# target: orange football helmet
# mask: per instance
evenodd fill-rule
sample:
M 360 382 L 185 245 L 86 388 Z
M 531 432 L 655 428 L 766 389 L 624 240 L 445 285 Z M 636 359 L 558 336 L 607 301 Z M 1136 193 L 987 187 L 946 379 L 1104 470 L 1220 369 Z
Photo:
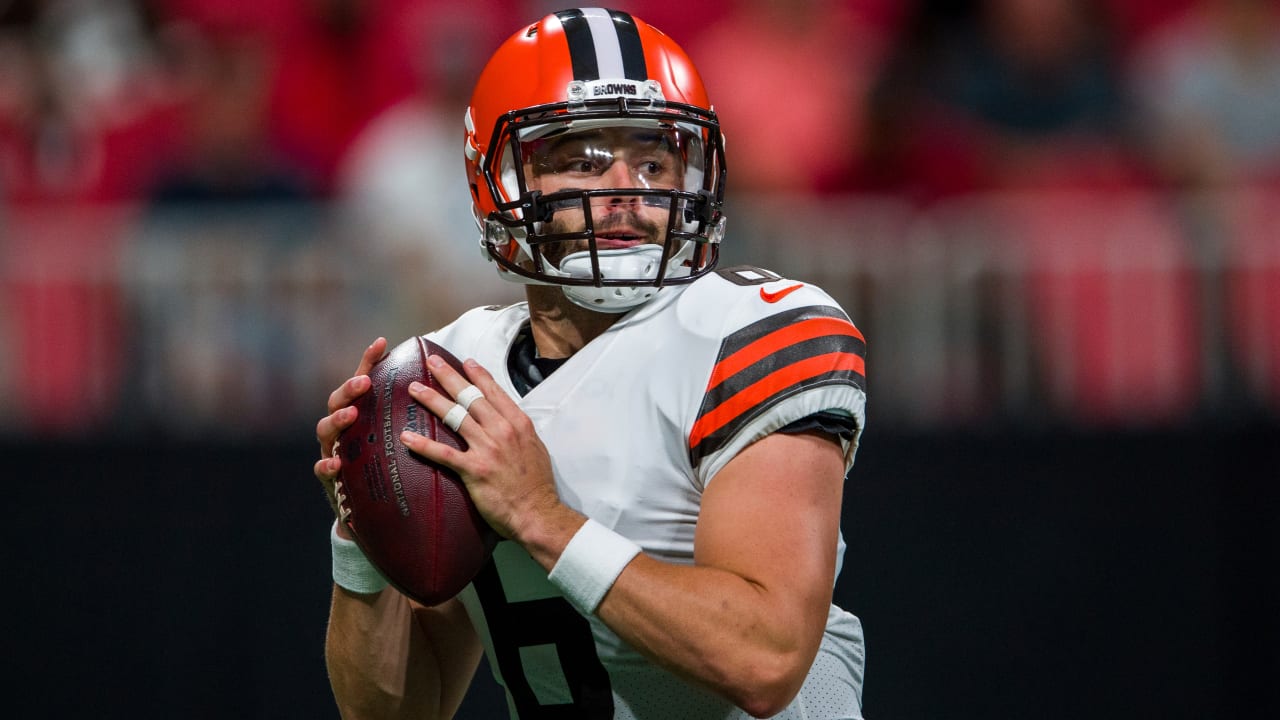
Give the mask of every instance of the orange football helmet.
M 723 137 L 699 74 L 684 51 L 664 33 L 626 13 L 598 8 L 562 10 L 520 30 L 498 48 L 480 75 L 465 120 L 466 171 L 485 254 L 498 263 L 502 277 L 518 282 L 563 286 L 571 301 L 592 309 L 619 313 L 646 301 L 665 284 L 687 283 L 715 268 L 724 229 L 723 202 L 725 171 Z M 643 174 L 656 163 L 646 164 L 630 181 L 609 186 L 602 168 L 588 182 L 543 192 L 535 176 L 547 169 L 546 152 L 564 152 L 565 140 L 571 140 L 579 165 L 606 167 L 633 149 L 628 142 L 662 149 L 663 162 L 672 165 L 666 182 L 647 182 Z M 665 226 L 644 241 L 602 241 L 595 229 L 601 218 L 591 210 L 612 202 L 643 204 L 651 215 L 666 209 Z M 560 212 L 581 213 L 572 223 L 551 222 Z M 601 144 L 600 136 L 629 138 Z

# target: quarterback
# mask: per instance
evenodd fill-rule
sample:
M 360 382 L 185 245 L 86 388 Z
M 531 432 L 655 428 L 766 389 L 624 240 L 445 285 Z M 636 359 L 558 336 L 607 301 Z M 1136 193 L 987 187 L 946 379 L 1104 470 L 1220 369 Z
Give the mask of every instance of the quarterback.
M 337 523 L 332 531 L 335 585 L 325 654 L 334 695 L 344 718 L 452 718 L 483 654 L 503 687 L 512 718 L 720 719 L 762 717 L 816 720 L 861 719 L 864 648 L 859 619 L 830 601 L 843 550 L 839 522 L 843 486 L 865 421 L 865 341 L 843 310 L 820 288 L 752 266 L 719 267 L 726 163 L 719 123 L 695 67 L 670 37 L 624 12 L 587 8 L 556 12 L 518 31 L 489 59 L 465 117 L 465 169 L 484 252 L 504 279 L 526 284 L 526 303 L 473 309 L 427 337 L 465 360 L 464 373 L 433 366 L 446 394 L 417 385 L 412 397 L 468 440 L 464 452 L 407 431 L 399 438 L 410 450 L 458 471 L 483 518 L 503 537 L 486 568 L 456 597 L 432 608 L 419 605 L 386 585 Z M 332 393 L 316 431 L 322 451 L 314 472 L 331 491 L 342 464 L 332 451 L 387 344 L 381 337 L 365 351 L 355 374 Z

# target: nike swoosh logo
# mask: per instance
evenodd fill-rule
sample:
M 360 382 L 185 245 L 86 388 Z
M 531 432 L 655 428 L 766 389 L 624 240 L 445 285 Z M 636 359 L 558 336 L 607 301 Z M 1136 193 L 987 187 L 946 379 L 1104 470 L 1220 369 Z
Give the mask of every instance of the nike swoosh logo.
M 760 298 L 767 303 L 776 303 L 788 295 L 797 290 L 805 286 L 802 282 L 789 286 L 775 292 L 768 292 L 762 286 L 760 289 Z

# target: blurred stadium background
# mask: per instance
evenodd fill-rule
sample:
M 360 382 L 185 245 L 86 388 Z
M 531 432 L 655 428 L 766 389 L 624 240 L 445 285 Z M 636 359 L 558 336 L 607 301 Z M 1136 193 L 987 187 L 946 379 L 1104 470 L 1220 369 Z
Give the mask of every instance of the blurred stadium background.
M 844 304 L 869 339 L 870 426 L 846 495 L 849 554 L 836 596 L 867 623 L 869 718 L 1279 717 L 1280 511 L 1280 4 L 1272 0 L 724 0 L 684 3 L 615 1 L 680 41 L 702 69 L 728 134 L 731 201 L 725 263 L 753 263 L 821 285 Z M 479 62 L 520 23 L 561 7 L 541 0 L 0 0 L 0 451 L 9 464 L 6 533 L 12 639 L 6 661 L 12 717 L 334 717 L 321 657 L 328 589 L 327 508 L 311 475 L 314 421 L 373 337 L 401 338 L 436 327 L 467 307 L 518 298 L 480 259 L 461 176 L 460 120 Z M 495 718 L 500 706 L 483 684 L 463 715 Z

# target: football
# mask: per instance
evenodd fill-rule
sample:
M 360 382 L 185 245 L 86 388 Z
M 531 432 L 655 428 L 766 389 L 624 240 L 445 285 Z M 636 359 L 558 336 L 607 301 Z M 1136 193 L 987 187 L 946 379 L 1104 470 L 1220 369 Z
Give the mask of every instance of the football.
M 489 557 L 499 537 L 479 515 L 462 481 L 453 471 L 409 451 L 400 440 L 401 431 L 408 429 L 465 451 L 466 440 L 409 396 L 408 387 L 415 380 L 444 393 L 425 363 L 429 355 L 438 355 L 461 373 L 461 363 L 446 350 L 420 336 L 400 344 L 370 370 L 371 388 L 355 403 L 359 417 L 340 435 L 338 451 L 341 462 L 339 500 L 346 525 L 372 564 L 400 591 L 425 605 L 435 605 L 453 597 L 472 580 Z

